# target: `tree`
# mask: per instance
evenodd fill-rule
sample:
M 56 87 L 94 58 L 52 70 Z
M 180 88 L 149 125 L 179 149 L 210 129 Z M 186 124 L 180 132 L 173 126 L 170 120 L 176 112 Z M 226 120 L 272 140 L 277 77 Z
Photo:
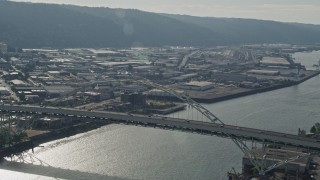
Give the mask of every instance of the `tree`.
M 310 130 L 311 133 L 315 133 L 316 134 L 320 133 L 320 123 L 315 123 L 314 127 L 313 125 L 312 128 Z
M 316 128 L 317 127 L 313 126 L 312 127 L 310 130 L 311 133 L 316 133 Z
M 3 128 L 3 126 L 0 130 L 0 145 L 1 149 L 2 147 L 6 147 L 4 146 L 9 143 L 10 139 L 10 132 L 8 128 Z

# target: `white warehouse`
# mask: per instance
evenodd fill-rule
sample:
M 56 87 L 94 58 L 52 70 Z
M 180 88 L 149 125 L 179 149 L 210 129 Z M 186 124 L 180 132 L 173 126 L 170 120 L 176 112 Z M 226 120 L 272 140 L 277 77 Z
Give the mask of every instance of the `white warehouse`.
M 214 88 L 214 84 L 212 82 L 202 81 L 192 81 L 187 83 L 186 83 L 180 86 L 181 89 L 190 90 L 203 91 L 208 90 Z
M 9 90 L 5 87 L 0 86 L 0 95 L 3 96 L 1 95 L 9 96 L 10 94 Z

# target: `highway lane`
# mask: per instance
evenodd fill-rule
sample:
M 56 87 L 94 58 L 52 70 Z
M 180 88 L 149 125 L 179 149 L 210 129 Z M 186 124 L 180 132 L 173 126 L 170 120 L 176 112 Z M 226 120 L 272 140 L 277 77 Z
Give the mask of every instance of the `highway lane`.
M 10 97 L 12 97 L 12 99 L 18 102 L 21 100 L 19 98 L 13 90 L 12 92 L 11 86 L 8 84 L 2 79 L 0 79 L 0 85 L 1 83 L 4 87 L 8 88 L 7 89 L 10 93 Z
M 276 144 L 285 144 L 289 146 L 300 147 L 316 150 L 320 150 L 320 140 L 306 137 L 302 137 L 295 135 L 283 133 L 250 128 L 237 126 L 217 124 L 215 123 L 195 121 L 175 118 L 156 116 L 151 116 L 131 114 L 113 112 L 97 111 L 90 111 L 68 108 L 46 107 L 30 106 L 8 105 L 2 104 L 0 107 L 0 111 L 9 111 L 13 113 L 27 112 L 28 113 L 35 113 L 59 116 L 70 116 L 83 117 L 95 119 L 106 119 L 121 123 L 134 123 L 154 127 L 163 127 L 192 132 L 199 132 L 205 134 L 214 134 L 226 137 L 235 137 L 262 142 L 268 142 Z

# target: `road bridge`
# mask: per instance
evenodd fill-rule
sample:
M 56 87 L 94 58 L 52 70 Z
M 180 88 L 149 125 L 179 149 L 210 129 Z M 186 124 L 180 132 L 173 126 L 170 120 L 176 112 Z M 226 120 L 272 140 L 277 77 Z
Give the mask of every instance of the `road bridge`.
M 25 113 L 46 115 L 55 116 L 64 116 L 75 117 L 104 120 L 108 120 L 116 123 L 135 124 L 152 127 L 158 127 L 166 129 L 170 129 L 196 133 L 207 135 L 215 135 L 230 138 L 236 138 L 245 140 L 249 140 L 278 145 L 285 145 L 294 147 L 305 148 L 311 150 L 320 151 L 320 141 L 316 139 L 289 134 L 258 129 L 214 123 L 210 122 L 205 122 L 183 119 L 158 116 L 152 116 L 122 113 L 99 111 L 89 111 L 69 108 L 47 107 L 30 106 L 10 105 L 2 104 L 0 107 L 0 111 L 13 114 L 16 113 Z

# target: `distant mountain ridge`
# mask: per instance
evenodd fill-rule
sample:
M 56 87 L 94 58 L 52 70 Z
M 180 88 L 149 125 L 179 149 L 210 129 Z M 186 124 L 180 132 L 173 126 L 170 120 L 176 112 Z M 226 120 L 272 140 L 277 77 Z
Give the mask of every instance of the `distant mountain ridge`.
M 188 23 L 193 23 L 196 25 L 220 32 L 223 32 L 225 35 L 230 37 L 237 42 L 248 43 L 291 43 L 295 44 L 306 43 L 319 42 L 320 38 L 320 26 L 316 25 L 293 23 L 287 23 L 272 21 L 262 20 L 248 19 L 226 18 L 201 17 L 197 17 L 184 15 L 177 15 L 163 14 L 164 16 L 169 17 Z
M 284 43 L 301 44 L 320 43 L 320 26 L 314 25 L 245 19 L 198 17 L 181 15 L 161 14 L 129 9 L 96 8 L 66 5 L 44 4 L 38 4 L 4 1 L 0 1 L 0 42 L 3 41 L 13 46 L 26 48 L 47 47 L 65 48 L 66 47 L 121 47 L 144 46 L 162 46 L 166 45 L 181 46 L 204 46 L 227 45 L 249 44 L 256 43 Z

